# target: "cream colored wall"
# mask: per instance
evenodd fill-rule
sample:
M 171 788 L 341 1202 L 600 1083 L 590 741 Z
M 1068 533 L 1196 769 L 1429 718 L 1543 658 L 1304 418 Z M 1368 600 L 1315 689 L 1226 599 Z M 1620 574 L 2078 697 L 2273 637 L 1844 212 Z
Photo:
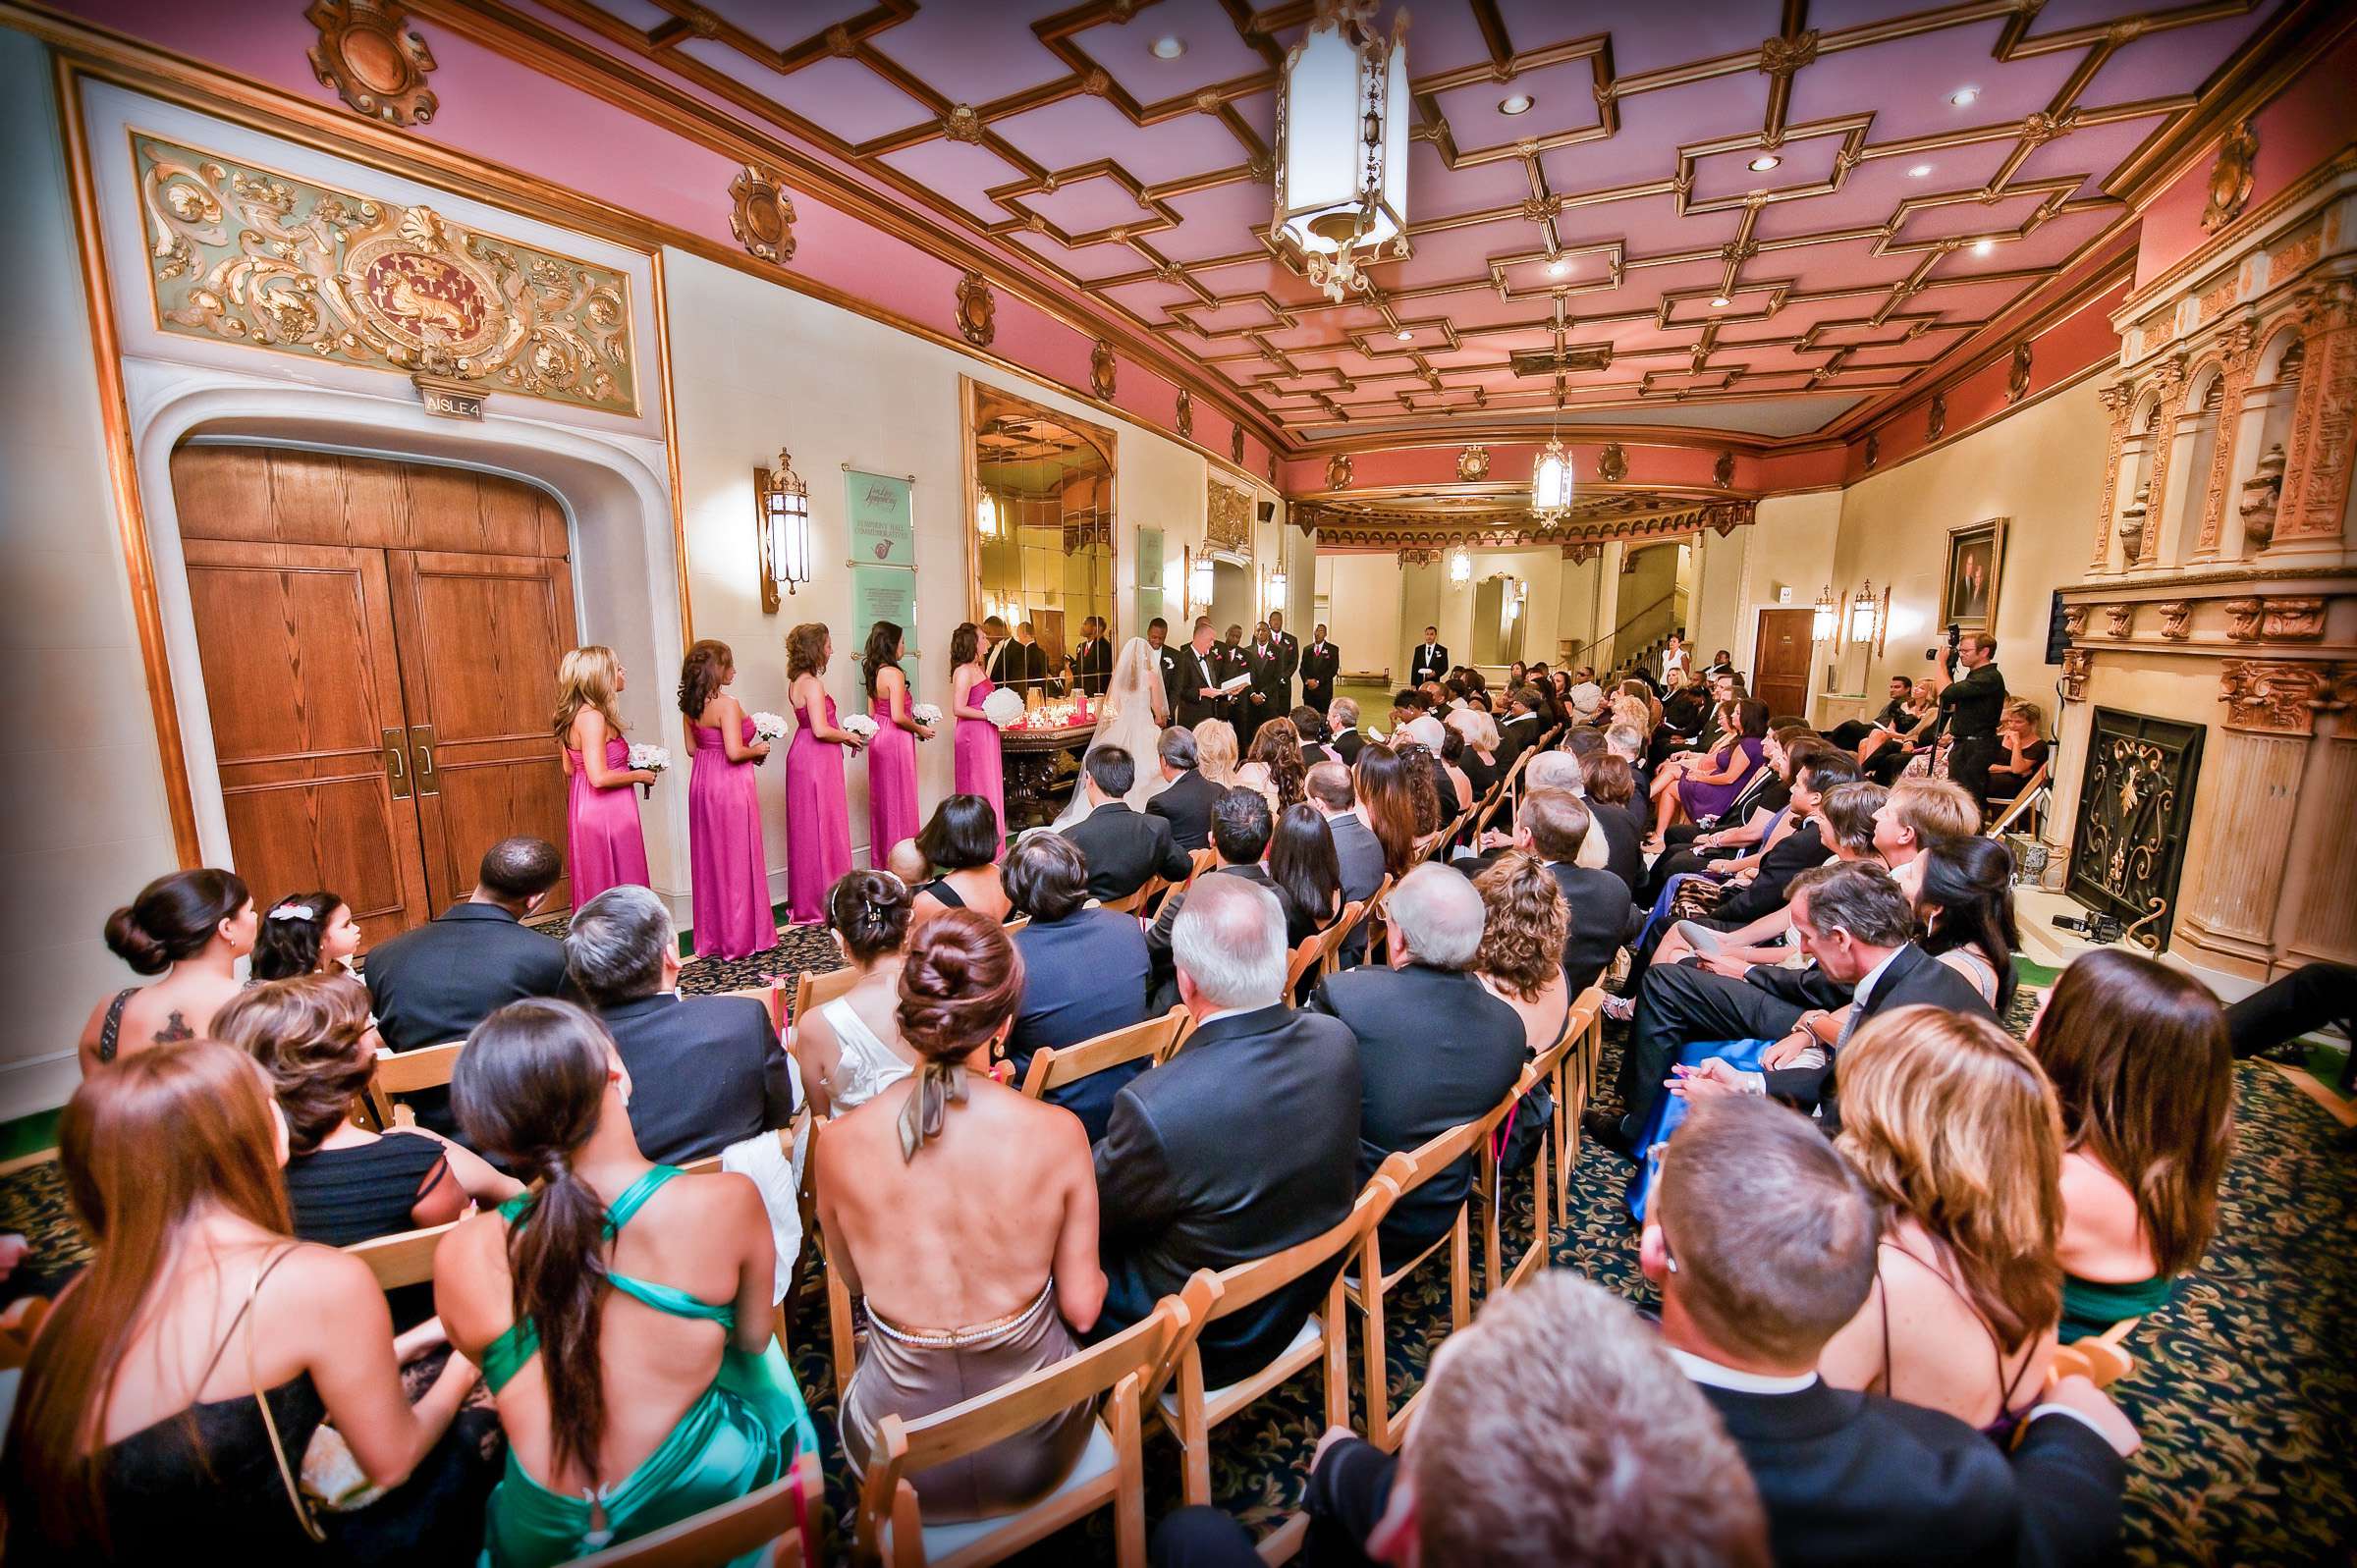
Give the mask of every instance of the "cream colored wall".
M 105 917 L 147 881 L 178 866 L 107 465 L 98 392 L 50 83 L 42 49 L 22 33 L 0 29 L 0 166 L 10 170 L 10 220 L 0 227 L 0 293 L 13 308 L 9 351 L 0 360 L 0 875 L 12 892 L 0 920 L 0 995 L 8 999 L 9 1026 L 0 1036 L 0 1120 L 60 1104 L 79 1081 L 74 1044 L 95 1000 L 137 979 L 103 946 Z
M 694 634 L 730 642 L 741 672 L 735 692 L 748 708 L 787 711 L 783 636 L 796 622 L 821 621 L 833 627 L 837 653 L 824 680 L 842 714 L 865 711 L 855 658 L 865 628 L 851 626 L 842 465 L 914 477 L 919 663 L 916 700 L 948 705 L 948 639 L 969 609 L 959 377 L 965 373 L 1039 404 L 1116 428 L 1117 635 L 1132 636 L 1136 532 L 1141 523 L 1164 529 L 1169 558 L 1201 543 L 1208 462 L 1200 452 L 1113 416 L 1103 408 L 990 370 L 962 354 L 690 254 L 665 252 L 680 473 Z M 772 617 L 760 611 L 753 535 L 753 468 L 768 463 L 783 444 L 810 487 L 815 577 Z M 773 761 L 762 779 L 765 841 L 774 893 L 782 897 L 788 855 L 781 765 Z M 952 748 L 947 732 L 919 748 L 919 797 L 927 812 L 951 789 Z M 865 765 L 854 760 L 849 770 L 854 857 L 868 857 Z M 1263 564 L 1280 558 L 1283 509 L 1274 522 L 1256 525 L 1255 548 Z M 1222 467 L 1222 479 L 1270 500 L 1274 494 Z
M 1707 661 L 1720 646 L 1732 650 L 1737 605 L 1743 583 L 1747 550 L 1754 527 L 1737 528 L 1724 537 L 1706 529 L 1695 537 L 1694 592 L 1689 608 L 1685 642 L 1698 661 Z
M 1327 598 L 1329 635 L 1340 651 L 1344 672 L 1388 671 L 1402 679 L 1407 650 L 1399 629 L 1403 615 L 1404 570 L 1398 556 L 1386 554 L 1322 555 L 1316 562 L 1321 593 Z
M 1841 519 L 1841 494 L 1830 492 L 1768 498 L 1759 503 L 1754 523 L 1729 533 L 1727 543 L 1741 550 L 1741 564 L 1734 589 L 1732 610 L 1724 626 L 1700 625 L 1692 642 L 1698 668 L 1720 647 L 1730 649 L 1736 669 L 1749 674 L 1757 644 L 1758 613 L 1763 608 L 1780 608 L 1779 588 L 1791 587 L 1789 606 L 1811 605 L 1832 570 Z M 1822 671 L 1831 647 L 1820 644 L 1810 679 L 1812 718 L 1826 725 Z M 1710 569 L 1713 576 L 1726 568 L 1723 560 Z

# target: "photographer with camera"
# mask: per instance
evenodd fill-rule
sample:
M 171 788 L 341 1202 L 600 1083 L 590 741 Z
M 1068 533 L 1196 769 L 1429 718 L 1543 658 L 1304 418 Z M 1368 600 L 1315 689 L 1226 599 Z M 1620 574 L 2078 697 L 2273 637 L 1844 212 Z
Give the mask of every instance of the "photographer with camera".
M 1951 622 L 1947 655 L 1934 680 L 1940 712 L 1940 728 L 1949 737 L 1948 777 L 1971 794 L 1975 802 L 1985 806 L 1988 790 L 1988 771 L 2001 752 L 1998 728 L 2007 693 L 2002 676 L 1995 666 L 1997 639 L 1986 631 L 1961 634 Z M 1959 678 L 1954 673 L 1960 665 L 1964 673 Z

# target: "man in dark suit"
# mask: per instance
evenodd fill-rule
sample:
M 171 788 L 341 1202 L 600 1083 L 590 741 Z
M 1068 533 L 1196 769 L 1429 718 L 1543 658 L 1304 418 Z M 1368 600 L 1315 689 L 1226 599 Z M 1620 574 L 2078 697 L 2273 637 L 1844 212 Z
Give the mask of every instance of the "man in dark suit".
M 1485 907 L 1480 892 L 1455 869 L 1428 861 L 1409 870 L 1387 899 L 1389 967 L 1362 966 L 1321 981 L 1310 1005 L 1344 1022 L 1358 1042 L 1361 1088 L 1358 1180 L 1363 1186 L 1390 1154 L 1414 1150 L 1434 1137 L 1493 1110 L 1512 1089 L 1530 1053 L 1520 1015 L 1468 971 L 1484 935 Z M 1398 1201 L 1380 1228 L 1383 1267 L 1397 1270 L 1445 1235 L 1472 1186 L 1474 1156 L 1470 1151 L 1458 1162 Z
M 1167 713 L 1175 713 L 1177 709 L 1177 691 L 1178 650 L 1169 645 L 1169 628 L 1167 621 L 1161 617 L 1155 617 L 1148 623 L 1145 635 L 1152 659 L 1163 682 Z
M 1793 880 L 1802 872 L 1827 861 L 1834 849 L 1824 837 L 1822 812 L 1828 797 L 1841 785 L 1857 782 L 1857 766 L 1849 754 L 1812 745 L 1790 764 L 1787 811 L 1799 821 L 1792 831 L 1759 856 L 1750 883 L 1730 890 L 1702 923 L 1715 929 L 1733 931 L 1784 906 Z M 1879 797 L 1852 796 L 1839 827 L 1850 831 L 1853 848 L 1862 854 L 1872 846 L 1874 805 L 1880 804 Z M 1863 806 L 1862 822 L 1854 809 Z
M 1068 663 L 1075 687 L 1092 697 L 1102 696 L 1108 688 L 1113 657 L 1102 619 L 1092 614 L 1083 621 L 1081 639 L 1069 657 Z
M 1101 1338 L 1140 1322 L 1199 1269 L 1219 1270 L 1276 1253 L 1327 1231 L 1347 1217 L 1356 1198 L 1361 1080 L 1356 1042 L 1341 1021 L 1285 1006 L 1286 921 L 1276 894 L 1235 875 L 1213 875 L 1197 882 L 1175 933 L 1180 998 L 1196 1027 L 1177 1056 L 1123 1086 L 1095 1154 L 1101 1257 L 1109 1288 L 1093 1335 Z M 1207 1384 L 1230 1384 L 1265 1367 L 1293 1337 L 1330 1285 L 1332 1271 L 1318 1271 L 1253 1305 L 1208 1324 L 1199 1341 Z
M 1864 1307 L 1876 1276 L 1879 1217 L 1859 1178 L 1806 1120 L 1753 1099 L 1698 1103 L 1666 1151 L 1639 1246 L 1642 1271 L 1661 1294 L 1661 1338 L 1682 1371 L 1702 1389 L 1744 1457 L 1768 1517 L 1774 1560 L 1847 1568 L 1886 1563 L 2015 1564 L 2064 1568 L 2106 1560 L 2117 1547 L 2126 1458 L 2139 1444 L 2137 1433 L 2114 1404 L 2085 1377 L 2065 1377 L 2040 1398 L 2018 1442 L 2002 1446 L 1947 1414 L 1826 1384 L 1815 1371 L 1824 1344 Z
M 1212 806 L 1211 834 L 1215 864 L 1205 875 L 1239 877 L 1277 892 L 1277 885 L 1262 863 L 1273 834 L 1273 819 L 1265 797 L 1248 787 L 1225 790 Z M 1173 889 L 1164 898 L 1145 937 L 1155 967 L 1155 987 L 1150 1003 L 1155 1011 L 1165 1010 L 1180 1000 L 1176 978 L 1174 952 L 1176 923 L 1188 895 L 1188 890 Z
M 2003 678 L 1993 662 L 1998 647 L 1994 636 L 1984 632 L 1964 635 L 1959 642 L 1956 658 L 1966 674 L 1951 681 L 1943 673 L 1932 677 L 1939 696 L 1940 726 L 1949 737 L 1948 778 L 1968 790 L 1976 803 L 1985 803 L 1988 791 L 1988 771 L 2001 751 L 1996 732 L 2007 692 Z
M 1159 768 L 1167 786 L 1148 800 L 1145 813 L 1169 824 L 1173 840 L 1180 850 L 1190 852 L 1209 847 L 1212 806 L 1225 790 L 1202 777 L 1198 770 L 1199 753 L 1192 731 L 1174 725 L 1162 731 L 1158 745 Z
M 1298 638 L 1285 631 L 1283 612 L 1273 610 L 1268 618 L 1272 640 L 1278 650 L 1282 684 L 1277 712 L 1282 713 L 1293 706 L 1292 681 L 1301 665 L 1301 651 Z
M 1689 1082 L 1692 1097 L 1732 1091 L 1766 1093 L 1819 1111 L 1828 1134 L 1838 1128 L 1834 1066 L 1840 1047 L 1872 1015 L 1921 1002 L 1993 1019 L 1994 1012 L 1971 982 L 1913 944 L 1914 915 L 1905 893 L 1877 866 L 1845 862 L 1802 872 L 1790 885 L 1791 923 L 1813 967 L 1753 966 L 1739 979 L 1683 962 L 1648 968 L 1641 985 L 1617 1087 L 1626 1113 L 1617 1121 L 1600 1114 L 1587 1124 L 1607 1145 L 1626 1154 L 1640 1135 L 1679 1051 L 1697 1040 L 1775 1039 L 1760 1073 L 1743 1073 L 1717 1059 Z
M 1826 738 L 1835 745 L 1852 752 L 1878 728 L 1898 733 L 1912 727 L 1915 717 L 1906 710 L 1913 683 L 1906 675 L 1893 675 L 1889 681 L 1889 699 L 1884 707 L 1870 719 L 1855 719 L 1842 722 L 1826 731 Z
M 1251 667 L 1250 656 L 1243 639 L 1243 628 L 1240 623 L 1231 623 L 1219 646 L 1223 678 L 1230 678 L 1240 674 L 1249 674 Z
M 1242 696 L 1236 720 L 1239 747 L 1247 753 L 1260 727 L 1273 718 L 1286 717 L 1290 705 L 1287 695 L 1290 686 L 1282 650 L 1268 622 L 1257 623 L 1253 638 L 1244 651 L 1245 669 L 1251 681 Z
M 1325 818 L 1336 851 L 1343 902 L 1370 900 L 1386 873 L 1383 845 L 1356 810 L 1353 778 L 1347 766 L 1329 760 L 1309 769 L 1304 780 L 1305 799 Z M 1344 941 L 1342 956 L 1345 964 L 1354 963 L 1365 954 L 1368 927 L 1363 920 Z
M 1327 627 L 1323 622 L 1314 627 L 1311 643 L 1299 653 L 1299 667 L 1302 702 L 1325 714 L 1335 698 L 1334 683 L 1340 669 L 1339 649 L 1327 639 Z
M 1032 623 L 1025 622 L 1018 623 L 1012 639 L 998 645 L 985 672 L 995 684 L 1007 686 L 1025 696 L 1034 689 L 1043 689 L 1048 676 L 1048 663 L 1045 650 L 1037 643 Z
M 1516 816 L 1512 847 L 1539 856 L 1563 892 L 1571 915 L 1562 957 L 1566 981 L 1574 997 L 1597 982 L 1621 946 L 1635 939 L 1641 930 L 1645 911 L 1633 904 L 1625 885 L 1609 870 L 1584 868 L 1577 863 L 1593 824 L 1591 814 L 1580 799 L 1562 789 L 1534 788 L 1525 795 Z
M 1451 669 L 1449 649 L 1437 642 L 1437 626 L 1427 625 L 1423 630 L 1422 640 L 1411 654 L 1409 683 L 1419 685 L 1429 680 L 1439 680 L 1448 675 Z
M 1061 832 L 1082 851 L 1088 870 L 1087 894 L 1105 902 L 1129 896 L 1156 875 L 1172 881 L 1183 880 L 1190 868 L 1189 853 L 1175 842 L 1170 822 L 1161 816 L 1132 810 L 1124 799 L 1135 783 L 1135 764 L 1129 753 L 1120 746 L 1099 746 L 1087 752 L 1080 785 L 1091 805 L 1089 813 Z
M 1021 1087 L 1036 1051 L 1068 1048 L 1145 1020 L 1152 968 L 1138 920 L 1088 904 L 1088 865 L 1077 846 L 1060 834 L 1025 835 L 1007 854 L 1002 875 L 1014 912 L 1030 918 L 1012 938 L 1024 962 L 1023 990 L 1006 1044 L 1014 1087 Z M 1098 1072 L 1048 1092 L 1045 1098 L 1074 1112 L 1093 1141 L 1104 1136 L 1116 1092 L 1147 1064 L 1141 1061 Z
M 1226 717 L 1229 699 L 1218 689 L 1228 677 L 1225 661 L 1215 643 L 1211 623 L 1207 619 L 1198 619 L 1189 646 L 1177 654 L 1172 703 L 1175 724 L 1187 730 L 1206 720 Z
M 1335 751 L 1345 765 L 1354 765 L 1365 742 L 1364 731 L 1359 728 L 1360 714 L 1356 702 L 1347 698 L 1336 698 L 1327 708 L 1328 727 Z
M 1496 765 L 1502 774 L 1509 770 L 1524 750 L 1536 743 L 1543 727 L 1537 711 L 1541 701 L 1538 692 L 1526 686 L 1508 692 L 1504 715 L 1498 722 L 1500 743 L 1495 755 Z
M 630 1118 L 641 1153 L 658 1163 L 678 1163 L 718 1154 L 728 1146 L 791 1124 L 795 1108 L 790 1068 L 766 1007 L 751 998 L 717 996 L 682 997 L 675 992 L 681 966 L 673 918 L 658 896 L 645 887 L 625 885 L 602 892 L 576 911 L 565 942 L 570 978 L 613 1037 L 630 1080 Z

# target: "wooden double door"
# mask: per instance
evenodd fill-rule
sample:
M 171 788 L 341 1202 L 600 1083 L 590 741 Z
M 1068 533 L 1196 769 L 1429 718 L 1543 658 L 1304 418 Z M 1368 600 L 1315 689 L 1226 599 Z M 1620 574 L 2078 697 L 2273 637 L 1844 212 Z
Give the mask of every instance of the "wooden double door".
M 471 890 L 481 854 L 501 838 L 523 833 L 565 845 L 566 783 L 550 725 L 555 666 L 576 639 L 565 515 L 550 496 L 526 484 L 467 470 L 276 448 L 206 445 L 178 451 L 171 465 L 219 778 L 236 867 L 264 905 L 284 893 L 326 889 L 348 901 L 368 944 L 422 922 Z M 561 882 L 551 904 L 570 901 Z

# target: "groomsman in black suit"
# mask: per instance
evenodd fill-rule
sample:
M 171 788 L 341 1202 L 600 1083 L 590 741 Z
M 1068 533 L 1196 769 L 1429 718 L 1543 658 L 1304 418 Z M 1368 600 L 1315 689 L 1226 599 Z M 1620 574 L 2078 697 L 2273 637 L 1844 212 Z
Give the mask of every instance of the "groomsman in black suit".
M 1423 631 L 1423 640 L 1414 651 L 1410 661 L 1410 684 L 1421 684 L 1429 680 L 1438 680 L 1447 676 L 1451 669 L 1449 649 L 1437 642 L 1437 626 L 1427 625 Z
M 1325 714 L 1334 699 L 1334 683 L 1340 669 L 1339 650 L 1327 640 L 1327 626 L 1322 622 L 1315 627 L 1311 644 L 1300 653 L 1301 702 Z
M 1250 658 L 1243 641 L 1241 624 L 1236 622 L 1228 627 L 1219 647 L 1224 678 L 1250 672 Z
M 1103 696 L 1109 685 L 1112 657 L 1102 619 L 1093 615 L 1083 620 L 1081 639 L 1069 657 L 1069 663 L 1076 687 L 1091 697 Z
M 1030 690 L 1044 688 L 1049 674 L 1046 651 L 1037 643 L 1032 623 L 1024 622 L 1017 624 L 1013 639 L 999 645 L 986 672 L 994 683 L 1011 687 L 1020 695 L 1027 695 Z
M 1225 658 L 1215 643 L 1210 620 L 1198 619 L 1190 645 L 1176 656 L 1172 705 L 1175 724 L 1190 729 L 1204 720 L 1227 717 L 1228 699 L 1217 690 L 1227 675 Z
M 1293 705 L 1290 683 L 1300 665 L 1300 649 L 1298 639 L 1286 631 L 1282 612 L 1272 611 L 1268 622 L 1272 637 L 1279 651 L 1283 685 L 1277 696 L 1277 713 L 1288 712 Z
M 1163 683 L 1166 699 L 1166 714 L 1175 713 L 1178 663 L 1178 651 L 1169 645 L 1169 626 L 1165 618 L 1157 617 L 1149 622 L 1146 632 L 1148 645 Z
M 1290 704 L 1286 698 L 1289 688 L 1281 648 L 1268 622 L 1257 622 L 1253 639 L 1246 651 L 1246 670 L 1252 679 L 1242 696 L 1237 721 L 1239 749 L 1247 751 L 1259 728 L 1270 719 L 1288 716 Z

